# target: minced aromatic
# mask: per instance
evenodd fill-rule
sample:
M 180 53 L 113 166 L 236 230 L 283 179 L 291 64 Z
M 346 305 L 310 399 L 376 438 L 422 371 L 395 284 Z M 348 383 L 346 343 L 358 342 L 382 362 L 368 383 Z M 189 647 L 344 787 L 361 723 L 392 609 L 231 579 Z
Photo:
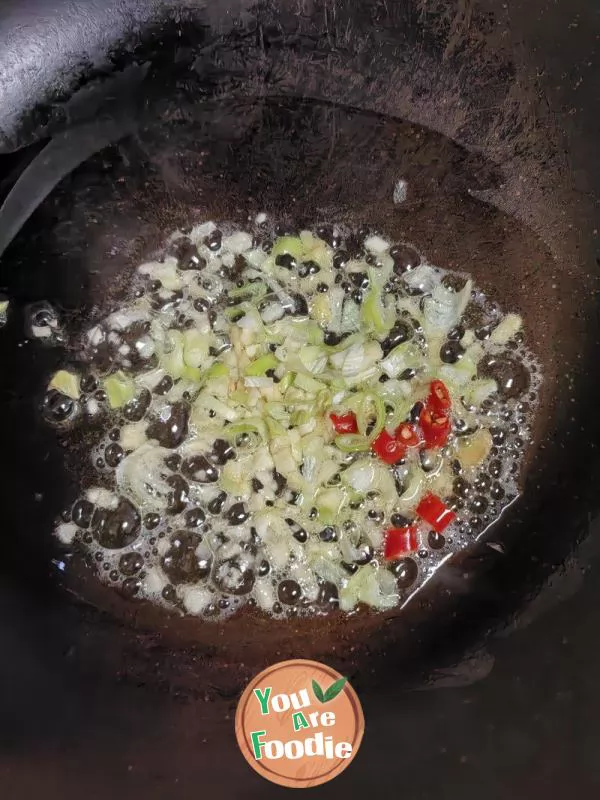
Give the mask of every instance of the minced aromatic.
M 371 608 L 382 611 L 403 605 L 447 557 L 471 544 L 517 496 L 520 465 L 528 442 L 541 379 L 538 364 L 523 342 L 521 317 L 502 311 L 475 288 L 469 276 L 436 268 L 408 243 L 392 243 L 377 233 L 330 225 L 283 235 L 261 215 L 248 230 L 208 222 L 171 236 L 158 259 L 138 266 L 127 302 L 85 332 L 75 368 L 63 368 L 51 378 L 44 404 L 45 417 L 76 435 L 83 426 L 99 433 L 89 461 L 96 477 L 55 530 L 64 547 L 86 551 L 102 579 L 127 595 L 209 619 L 221 619 L 248 605 L 279 617 Z

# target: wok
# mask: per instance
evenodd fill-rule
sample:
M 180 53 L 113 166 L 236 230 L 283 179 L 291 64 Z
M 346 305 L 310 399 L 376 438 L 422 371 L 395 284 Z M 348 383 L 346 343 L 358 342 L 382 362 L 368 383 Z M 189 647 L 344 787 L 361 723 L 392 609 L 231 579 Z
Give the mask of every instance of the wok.
M 597 195 L 600 167 L 594 144 L 596 120 L 577 93 L 574 60 L 591 39 L 597 18 L 586 3 L 568 11 L 538 2 L 520 5 L 450 0 L 395 2 L 211 3 L 67 2 L 31 0 L 0 11 L 0 140 L 3 207 L 0 217 L 0 288 L 12 299 L 10 321 L 1 333 L 2 587 L 3 676 L 0 698 L 4 746 L 17 754 L 39 749 L 50 734 L 68 747 L 79 738 L 101 748 L 110 729 L 121 728 L 135 736 L 168 720 L 181 752 L 194 753 L 204 738 L 212 744 L 196 755 L 206 786 L 217 788 L 235 753 L 230 716 L 243 683 L 265 665 L 290 657 L 320 658 L 350 676 L 361 697 L 374 697 L 394 687 L 420 687 L 514 621 L 587 535 L 598 506 L 600 415 L 596 412 L 598 324 Z M 50 536 L 54 518 L 77 497 L 77 453 L 40 419 L 39 404 L 50 373 L 61 363 L 61 349 L 44 348 L 24 338 L 26 306 L 41 299 L 53 303 L 73 335 L 120 298 L 132 269 L 175 227 L 210 218 L 243 222 L 262 210 L 294 223 L 337 220 L 370 225 L 395 239 L 412 241 L 438 265 L 467 271 L 503 306 L 524 314 L 529 341 L 541 361 L 544 379 L 535 436 L 522 476 L 523 496 L 480 542 L 444 568 L 401 613 L 275 623 L 256 614 L 244 614 L 222 625 L 175 617 L 105 590 L 65 557 Z M 226 796 L 250 795 L 263 789 L 242 769 L 233 773 Z M 140 736 L 139 761 L 152 762 L 154 742 Z M 406 202 L 392 202 L 398 179 L 408 182 Z M 561 53 L 555 50 L 553 31 L 573 37 Z M 470 659 L 458 674 L 478 676 L 482 663 Z M 351 791 L 346 775 L 321 792 Z

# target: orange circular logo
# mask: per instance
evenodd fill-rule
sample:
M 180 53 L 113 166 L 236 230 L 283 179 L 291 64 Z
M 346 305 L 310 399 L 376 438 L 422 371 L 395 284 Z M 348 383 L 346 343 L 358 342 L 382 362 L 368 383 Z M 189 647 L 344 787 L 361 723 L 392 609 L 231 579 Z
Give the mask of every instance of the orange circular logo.
M 235 726 L 238 744 L 248 763 L 262 776 L 279 785 L 296 788 L 307 788 L 328 782 L 346 769 L 358 751 L 364 732 L 364 717 L 359 699 L 347 679 L 330 667 L 315 661 L 298 659 L 278 663 L 268 668 L 255 677 L 246 688 L 237 707 Z

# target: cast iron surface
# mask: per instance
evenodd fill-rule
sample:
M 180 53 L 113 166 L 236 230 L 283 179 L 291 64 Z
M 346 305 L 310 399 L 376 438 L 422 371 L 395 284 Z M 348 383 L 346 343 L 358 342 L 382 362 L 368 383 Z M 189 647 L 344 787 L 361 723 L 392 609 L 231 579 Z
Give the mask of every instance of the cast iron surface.
M 364 748 L 352 771 L 321 791 L 324 796 L 353 795 L 377 785 L 427 797 L 542 791 L 561 798 L 567 787 L 594 787 L 592 714 L 598 699 L 591 671 L 597 656 L 586 640 L 595 623 L 593 573 L 575 600 L 507 639 L 480 644 L 486 631 L 511 629 L 515 615 L 587 532 L 595 509 L 597 423 L 595 409 L 596 296 L 593 188 L 599 165 L 591 139 L 598 122 L 585 113 L 596 101 L 592 75 L 594 11 L 562 12 L 510 6 L 512 38 L 504 18 L 462 3 L 364 4 L 361 11 L 339 4 L 252 12 L 238 28 L 231 8 L 219 23 L 197 10 L 204 28 L 186 21 L 162 24 L 156 8 L 136 18 L 136 5 L 119 4 L 109 43 L 102 17 L 109 5 L 82 4 L 85 16 L 71 15 L 90 37 L 73 34 L 43 77 L 28 68 L 24 27 L 12 28 L 0 85 L 8 112 L 3 121 L 7 149 L 63 128 L 72 116 L 83 123 L 97 103 L 110 118 L 116 91 L 95 89 L 70 99 L 74 86 L 113 68 L 149 64 L 146 96 L 152 115 L 141 116 L 138 135 L 81 166 L 40 208 L 3 259 L 1 278 L 21 304 L 41 296 L 74 311 L 106 297 L 107 276 L 116 276 L 156 243 L 160 231 L 206 210 L 232 217 L 269 202 L 296 216 L 315 206 L 309 179 L 322 178 L 323 129 L 334 142 L 320 201 L 323 210 L 350 206 L 350 215 L 364 217 L 365 197 L 377 223 L 414 239 L 444 265 L 463 264 L 504 301 L 523 308 L 547 369 L 548 393 L 524 502 L 502 535 L 511 546 L 506 559 L 483 547 L 447 573 L 435 592 L 400 621 L 324 626 L 313 654 L 350 672 L 365 704 L 368 727 Z M 211 638 L 192 624 L 160 625 L 134 607 L 123 625 L 126 608 L 93 610 L 64 595 L 47 566 L 52 547 L 47 536 L 52 517 L 72 490 L 53 434 L 36 424 L 35 400 L 57 355 L 22 346 L 17 318 L 2 336 L 4 560 L 0 624 L 5 645 L 1 688 L 8 797 L 31 797 L 39 775 L 64 798 L 94 787 L 117 796 L 195 795 L 201 782 L 235 798 L 277 793 L 250 774 L 233 747 L 232 714 L 239 683 L 263 663 L 298 652 L 315 633 L 301 626 L 274 648 L 274 634 L 255 621 Z M 179 113 L 177 98 L 205 98 L 224 93 L 234 110 L 240 97 L 303 94 L 322 102 L 303 107 L 280 99 L 254 104 L 254 112 L 206 120 L 188 101 Z M 207 135 L 221 122 L 224 141 L 236 140 L 234 155 L 225 147 L 202 165 L 190 132 Z M 391 209 L 391 186 L 398 168 L 413 189 L 408 206 Z M 238 168 L 237 151 L 255 157 L 270 190 L 261 194 L 254 172 Z M 416 128 L 389 122 L 390 115 L 426 125 L 470 150 L 430 133 L 415 147 Z M 50 38 L 70 29 L 57 4 L 46 16 Z M 406 687 L 477 680 L 473 686 L 415 694 Z M 518 214 L 546 240 L 542 241 L 481 200 Z M 580 355 L 573 388 L 557 366 Z M 548 70 L 547 101 L 532 79 L 536 67 Z M 539 602 L 551 605 L 564 590 L 552 583 Z M 228 174 L 225 196 L 215 182 L 216 163 Z M 23 76 L 35 77 L 23 99 L 14 87 Z M 330 102 L 376 112 L 377 116 L 334 108 Z M 33 777 L 22 766 L 35 755 L 37 768 Z M 258 635 L 259 648 L 246 646 L 249 630 Z M 569 587 L 583 566 L 580 560 L 571 567 Z M 449 667 L 468 648 L 477 654 Z M 304 156 L 304 180 L 299 180 L 298 155 Z M 511 53 L 522 31 L 526 47 Z M 541 269 L 528 275 L 532 253 Z M 36 37 L 46 36 L 36 16 Z

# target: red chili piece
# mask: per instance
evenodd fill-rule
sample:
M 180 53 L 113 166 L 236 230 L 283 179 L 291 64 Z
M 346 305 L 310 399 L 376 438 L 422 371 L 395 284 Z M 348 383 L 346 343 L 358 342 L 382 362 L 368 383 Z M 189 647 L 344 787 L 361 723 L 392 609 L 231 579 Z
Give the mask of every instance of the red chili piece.
M 394 464 L 403 459 L 406 454 L 406 446 L 384 429 L 376 438 L 371 445 L 373 451 L 380 459 L 389 464 Z
M 445 414 L 437 411 L 426 406 L 421 412 L 419 419 L 426 447 L 429 448 L 436 448 L 443 447 L 448 441 L 451 431 L 451 425 L 449 417 Z
M 330 414 L 330 418 L 332 422 L 336 432 L 341 434 L 356 433 L 358 432 L 358 427 L 356 417 L 351 411 L 342 415 L 337 415 L 333 413 Z
M 385 534 L 384 557 L 388 560 L 395 559 L 409 553 L 415 552 L 418 548 L 417 528 L 413 524 L 405 527 L 388 529 Z
M 406 447 L 418 447 L 421 443 L 421 439 L 415 425 L 404 422 L 395 430 L 395 437 Z
M 439 497 L 431 493 L 429 493 L 422 498 L 416 509 L 417 515 L 430 525 L 436 532 L 441 533 L 456 519 L 456 514 L 449 508 L 444 503 Z
M 442 381 L 438 380 L 433 380 L 430 385 L 430 391 L 427 402 L 427 405 L 431 408 L 439 412 L 443 412 L 448 411 L 451 407 L 451 398 L 448 389 Z

